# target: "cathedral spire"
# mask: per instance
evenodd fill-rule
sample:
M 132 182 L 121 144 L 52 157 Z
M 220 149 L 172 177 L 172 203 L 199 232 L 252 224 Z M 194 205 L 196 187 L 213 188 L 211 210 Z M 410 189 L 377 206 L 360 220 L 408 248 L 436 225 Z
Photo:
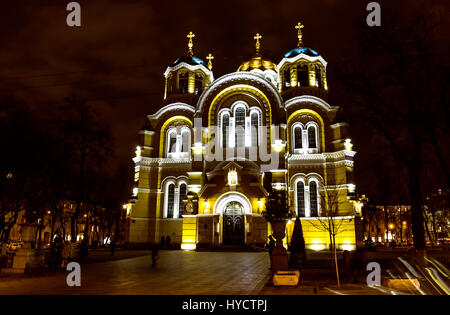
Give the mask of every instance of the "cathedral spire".
M 189 38 L 188 45 L 188 56 L 192 57 L 193 55 L 193 42 L 192 38 L 196 35 L 191 32 L 189 32 L 189 35 L 188 33 L 187 38 Z
M 260 54 L 260 40 L 262 37 L 258 32 L 254 37 L 254 38 L 256 41 L 256 55 L 259 56 Z
M 302 28 L 303 30 L 304 26 L 301 22 L 297 22 L 299 23 L 295 26 L 295 29 L 299 30 L 298 31 L 298 48 L 301 48 L 303 46 L 303 42 L 302 37 L 303 37 L 302 32 Z
M 212 70 L 212 61 L 214 58 L 214 57 L 210 52 L 209 54 L 206 58 L 208 61 L 208 66 L 209 70 Z

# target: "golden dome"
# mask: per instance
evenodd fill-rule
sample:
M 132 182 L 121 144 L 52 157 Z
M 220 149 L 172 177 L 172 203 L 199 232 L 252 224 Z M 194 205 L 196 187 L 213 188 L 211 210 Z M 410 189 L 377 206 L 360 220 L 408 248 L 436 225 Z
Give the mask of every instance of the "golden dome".
M 266 60 L 262 59 L 262 56 L 256 56 L 251 59 L 242 63 L 238 69 L 237 71 L 250 71 L 254 69 L 259 69 L 263 71 L 267 70 L 271 70 L 277 72 L 277 68 L 276 64 L 268 60 Z

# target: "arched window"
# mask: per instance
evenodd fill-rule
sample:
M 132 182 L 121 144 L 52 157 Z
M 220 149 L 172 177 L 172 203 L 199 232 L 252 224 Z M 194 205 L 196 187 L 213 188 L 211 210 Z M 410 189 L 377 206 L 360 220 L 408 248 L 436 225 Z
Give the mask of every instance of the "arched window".
M 318 215 L 318 198 L 317 183 L 314 181 L 310 181 L 309 184 L 310 204 L 310 216 L 313 217 L 317 217 Z
M 299 180 L 297 183 L 296 187 L 297 199 L 297 213 L 298 217 L 305 217 L 305 193 L 304 184 L 303 182 Z
M 176 130 L 172 130 L 169 132 L 168 147 L 168 153 L 175 153 L 177 150 L 177 137 Z
M 317 137 L 316 128 L 314 125 L 310 125 L 307 130 L 308 130 L 308 148 L 312 149 L 313 148 L 317 148 Z
M 173 218 L 174 214 L 174 209 L 175 203 L 174 205 L 175 199 L 175 185 L 172 183 L 171 182 L 168 186 L 167 191 L 167 218 Z
M 179 93 L 187 93 L 188 91 L 188 72 L 183 72 L 179 74 L 179 80 L 178 85 L 179 89 Z
M 222 147 L 224 148 L 228 147 L 229 126 L 230 118 L 230 117 L 228 113 L 224 113 L 222 117 Z
M 251 145 L 254 147 L 258 146 L 259 130 L 259 116 L 257 112 L 252 112 L 251 117 Z
M 303 145 L 302 144 L 302 127 L 300 126 L 296 126 L 294 129 L 294 149 L 302 149 Z
M 203 89 L 203 76 L 201 74 L 197 73 L 196 75 L 195 73 L 195 94 L 198 95 L 202 93 Z
M 179 187 L 179 206 L 178 217 L 182 217 L 181 216 L 183 213 L 184 208 L 184 204 L 183 200 L 186 198 L 186 194 L 187 188 L 186 184 L 182 183 Z
M 190 146 L 190 134 L 188 130 L 186 130 L 182 132 L 182 143 L 181 152 L 189 152 Z
M 309 80 L 308 69 L 307 65 L 298 65 L 297 68 L 297 72 L 298 86 L 302 86 L 301 87 L 310 85 L 309 84 Z
M 284 86 L 287 88 L 289 88 L 291 85 L 290 70 L 288 69 L 284 71 L 283 76 Z
M 316 88 L 317 87 L 323 88 L 322 76 L 321 72 L 321 68 L 320 66 L 316 66 L 315 69 L 316 84 Z
M 235 147 L 244 147 L 245 145 L 245 108 L 243 107 L 238 107 L 235 112 Z
M 185 126 L 181 127 L 175 127 L 169 130 L 167 134 L 167 145 L 166 152 L 168 158 L 187 158 L 190 156 L 191 140 L 191 135 L 189 127 Z

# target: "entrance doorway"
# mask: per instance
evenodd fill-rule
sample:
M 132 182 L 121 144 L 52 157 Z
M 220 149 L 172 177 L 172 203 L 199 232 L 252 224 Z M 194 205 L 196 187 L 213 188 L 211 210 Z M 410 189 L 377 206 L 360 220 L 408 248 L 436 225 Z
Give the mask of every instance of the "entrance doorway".
M 241 203 L 234 201 L 230 201 L 225 207 L 223 214 L 223 222 L 224 226 L 223 235 L 223 244 L 244 244 L 245 230 L 245 226 L 244 209 Z

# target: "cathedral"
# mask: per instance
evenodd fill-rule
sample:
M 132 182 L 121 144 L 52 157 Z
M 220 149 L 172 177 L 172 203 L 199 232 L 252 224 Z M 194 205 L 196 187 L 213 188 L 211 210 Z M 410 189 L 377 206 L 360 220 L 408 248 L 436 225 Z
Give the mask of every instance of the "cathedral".
M 353 179 L 353 158 L 355 154 L 348 133 L 348 125 L 337 118 L 338 107 L 328 104 L 327 63 L 318 52 L 303 45 L 302 32 L 303 25 L 299 22 L 296 27 L 298 46 L 284 54 L 278 64 L 264 58 L 261 53 L 261 34 L 254 36 L 256 43 L 255 55 L 240 65 L 235 72 L 214 79 L 211 53 L 206 58 L 207 62 L 194 55 L 193 39 L 195 35 L 191 32 L 187 35 L 189 51 L 168 66 L 164 74 L 165 86 L 163 105 L 157 112 L 147 116 L 145 125 L 138 133 L 139 142 L 133 159 L 135 170 L 133 194 L 129 204 L 124 206 L 128 213 L 127 243 L 136 246 L 143 246 L 160 242 L 162 237 L 170 237 L 172 244 L 184 250 L 218 247 L 228 244 L 243 246 L 264 245 L 272 228 L 263 215 L 266 198 L 270 190 L 286 190 L 290 209 L 301 219 L 306 246 L 310 250 L 325 250 L 329 248 L 330 234 L 324 226 L 332 220 L 340 227 L 335 239 L 339 250 L 354 250 L 359 242 L 360 209 L 352 197 L 355 191 Z M 294 225 L 291 219 L 287 224 L 285 243 L 289 243 Z

